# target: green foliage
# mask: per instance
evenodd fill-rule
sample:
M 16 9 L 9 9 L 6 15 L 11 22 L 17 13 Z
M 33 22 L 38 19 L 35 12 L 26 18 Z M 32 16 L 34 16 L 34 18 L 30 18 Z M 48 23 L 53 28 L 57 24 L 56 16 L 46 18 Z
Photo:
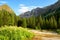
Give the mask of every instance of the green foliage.
M 39 22 L 35 28 L 37 30 L 41 30 L 41 29 Z
M 59 35 L 60 33 L 60 29 L 57 29 L 56 31 Z
M 43 27 L 49 29 L 50 28 L 49 25 L 49 20 L 47 18 L 45 21 L 45 27 Z
M 22 21 L 22 27 L 26 27 L 25 28 L 27 27 L 26 18 L 23 18 Z
M 0 26 L 8 25 L 8 26 L 12 25 L 13 26 L 17 26 L 15 25 L 20 26 L 21 26 L 25 28 L 28 27 L 28 28 L 37 29 L 55 29 L 60 28 L 60 10 L 59 12 L 60 9 L 60 8 L 55 11 L 52 12 L 54 13 L 50 13 L 50 12 L 44 15 L 46 15 L 46 16 L 41 15 L 39 16 L 32 16 L 28 18 L 20 18 L 20 17 L 15 15 L 13 11 L 13 14 L 11 11 L 11 13 L 3 9 L 0 11 Z M 47 15 L 47 14 L 48 14 L 49 15 Z
M 10 13 L 7 11 L 3 9 L 4 10 L 0 11 L 0 26 L 9 25 L 14 25 L 16 21 L 14 20 L 16 20 L 15 16 L 16 17 L 14 13 Z
M 43 20 L 42 16 L 40 16 L 39 21 L 39 22 L 41 26 L 42 28 L 43 26 Z
M 31 33 L 27 31 L 29 30 L 19 27 L 9 26 L 11 27 L 6 26 L 5 27 L 1 27 L 0 30 L 0 40 L 30 40 L 34 35 Z
M 58 28 L 60 28 L 60 19 L 59 17 L 58 24 Z
M 36 18 L 33 16 L 29 18 L 27 18 L 27 26 L 28 28 L 32 28 L 35 29 L 36 25 Z
M 25 18 L 25 20 L 23 20 L 23 24 L 22 24 L 24 28 L 24 25 L 29 28 L 36 29 L 57 29 L 59 24 L 60 24 L 60 23 L 58 24 L 57 25 L 57 21 L 55 17 L 54 16 L 50 16 L 52 17 L 48 19 L 49 18 L 44 18 L 43 16 L 39 16 L 37 17 L 33 16 L 29 18 Z M 60 22 L 60 19 L 59 20 Z M 27 25 L 26 26 L 26 24 L 27 24 Z
M 8 40 L 8 37 L 0 35 L 0 40 Z
M 55 28 L 56 30 L 57 26 L 57 22 L 55 18 L 53 17 L 51 17 L 50 22 L 50 24 L 51 28 Z

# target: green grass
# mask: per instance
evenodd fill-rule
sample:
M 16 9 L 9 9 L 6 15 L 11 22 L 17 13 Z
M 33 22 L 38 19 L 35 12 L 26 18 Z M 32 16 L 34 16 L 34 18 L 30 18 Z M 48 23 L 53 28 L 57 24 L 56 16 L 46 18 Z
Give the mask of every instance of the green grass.
M 6 26 L 4 27 L 0 27 L 0 40 L 31 40 L 34 35 L 33 33 L 29 32 L 28 33 L 28 29 L 19 27 L 11 26 Z

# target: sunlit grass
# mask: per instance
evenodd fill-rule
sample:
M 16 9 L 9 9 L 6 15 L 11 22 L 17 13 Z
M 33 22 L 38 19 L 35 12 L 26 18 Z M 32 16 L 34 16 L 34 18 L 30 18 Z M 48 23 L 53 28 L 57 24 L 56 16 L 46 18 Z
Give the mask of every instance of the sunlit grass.
M 6 26 L 4 27 L 0 27 L 0 40 L 31 40 L 34 35 L 33 33 L 30 32 L 29 33 L 27 29 L 19 27 L 13 26 Z

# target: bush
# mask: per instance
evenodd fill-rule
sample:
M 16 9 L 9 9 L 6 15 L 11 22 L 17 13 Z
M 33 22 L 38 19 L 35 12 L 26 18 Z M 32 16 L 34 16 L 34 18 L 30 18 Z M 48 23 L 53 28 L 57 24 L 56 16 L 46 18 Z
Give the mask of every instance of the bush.
M 31 39 L 34 35 L 31 33 L 27 31 L 29 30 L 19 27 L 1 27 L 0 30 L 0 40 L 26 40 Z
M 57 29 L 57 31 L 56 31 L 59 35 L 60 33 L 60 29 Z

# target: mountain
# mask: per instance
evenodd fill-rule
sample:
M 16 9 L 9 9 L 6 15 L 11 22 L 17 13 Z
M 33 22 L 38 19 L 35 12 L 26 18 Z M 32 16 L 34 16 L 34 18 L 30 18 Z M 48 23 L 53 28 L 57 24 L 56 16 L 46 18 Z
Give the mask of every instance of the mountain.
M 38 8 L 31 10 L 31 14 L 35 16 L 37 16 L 43 13 L 45 13 L 45 9 L 43 8 L 36 7 Z
M 56 2 L 55 4 L 51 5 L 50 6 L 46 7 L 46 9 L 47 11 L 45 13 L 44 16 L 45 16 L 47 17 L 51 15 L 55 15 L 56 14 L 58 16 L 57 13 L 59 14 L 60 13 L 59 11 L 60 11 L 60 0 L 58 0 L 58 2 Z M 59 12 L 59 13 L 58 12 Z
M 55 10 L 60 7 L 60 1 L 59 1 L 54 4 L 47 7 L 46 8 L 47 11 L 51 11 L 50 12 Z
M 15 13 L 14 12 L 7 4 L 2 4 L 4 5 L 0 5 L 0 11 L 3 10 L 5 10 L 11 13 Z
M 45 9 L 37 7 L 36 9 L 33 9 L 30 11 L 20 14 L 20 17 L 26 17 L 37 16 L 43 13 L 45 13 Z
M 42 15 L 46 16 L 51 14 L 52 13 L 53 13 L 58 9 L 60 8 L 60 0 L 57 1 L 57 2 L 49 6 L 43 7 L 45 8 L 41 8 L 37 7 L 36 9 L 33 9 L 29 12 L 25 12 L 25 13 L 20 15 L 21 17 L 27 17 L 27 13 L 29 17 L 32 16 L 37 16 Z M 29 16 L 29 14 L 30 14 L 30 15 Z M 23 15 L 24 16 L 22 16 L 22 15 Z
M 27 18 L 31 16 L 30 11 L 28 11 L 26 12 L 21 14 L 20 17 L 26 17 Z

